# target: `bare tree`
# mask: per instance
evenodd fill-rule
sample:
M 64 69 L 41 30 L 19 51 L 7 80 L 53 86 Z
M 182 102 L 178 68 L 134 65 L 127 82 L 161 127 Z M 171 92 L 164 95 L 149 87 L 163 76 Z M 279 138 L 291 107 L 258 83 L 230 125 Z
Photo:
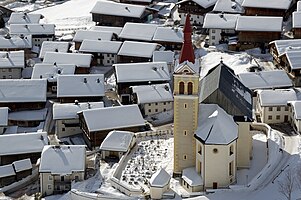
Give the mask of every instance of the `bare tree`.
M 278 190 L 282 195 L 286 197 L 287 200 L 291 200 L 291 196 L 293 191 L 294 191 L 295 187 L 296 187 L 297 181 L 295 177 L 295 170 L 289 169 L 285 171 L 284 175 L 283 180 L 278 182 L 279 183 Z

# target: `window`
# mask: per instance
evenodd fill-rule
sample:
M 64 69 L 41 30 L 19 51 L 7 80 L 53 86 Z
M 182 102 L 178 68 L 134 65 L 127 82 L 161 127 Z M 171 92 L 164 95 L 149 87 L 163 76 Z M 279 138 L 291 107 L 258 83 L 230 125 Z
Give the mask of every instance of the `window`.
M 166 102 L 164 102 L 163 105 L 166 105 Z
M 212 40 L 215 40 L 215 36 L 212 36 Z
M 276 119 L 279 120 L 280 120 L 280 115 L 276 115 Z
M 234 150 L 233 144 L 232 146 L 231 144 L 229 151 L 229 155 L 231 156 L 233 154 Z
M 273 107 L 269 107 L 269 111 L 272 111 L 273 109 Z
M 65 131 L 65 128 L 62 128 L 62 131 Z
M 193 91 L 193 84 L 194 83 L 190 82 L 188 84 L 188 95 L 191 95 Z
M 164 112 L 167 110 L 164 108 L 163 111 Z
M 110 60 L 107 60 L 108 65 L 110 62 Z
M 184 82 L 180 82 L 179 85 L 179 94 L 184 94 Z
M 6 79 L 6 76 L 3 76 L 3 79 Z
M 12 72 L 12 69 L 10 68 L 9 67 L 8 72 Z
M 6 69 L 2 69 L 2 72 L 6 72 Z
M 49 181 L 52 181 L 53 179 L 52 175 L 49 175 L 48 178 Z
M 272 116 L 270 114 L 268 117 L 268 120 L 272 120 Z
M 289 111 L 289 107 L 287 106 L 285 106 L 285 111 Z
M 63 183 L 64 179 L 64 176 L 61 176 L 61 180 Z
M 200 146 L 198 153 L 201 155 L 202 155 L 202 147 Z
M 9 79 L 12 79 L 12 75 L 9 75 Z
M 218 149 L 216 148 L 214 148 L 213 151 L 213 153 L 218 153 Z
M 215 29 L 212 29 L 212 33 L 215 33 L 216 32 Z
M 51 190 L 52 189 L 52 185 L 47 184 L 49 185 L 47 186 L 48 190 Z
M 183 158 L 185 161 L 187 159 L 187 155 L 184 155 Z
M 277 106 L 277 111 L 281 111 L 281 107 L 279 106 Z
M 151 103 L 147 104 L 150 106 L 151 106 Z
M 151 110 L 151 109 L 149 109 L 148 111 L 150 114 Z
M 155 105 L 158 105 L 158 103 L 155 103 Z
M 155 112 L 158 112 L 158 109 L 155 109 Z
M 229 165 L 229 176 L 232 176 L 233 174 L 233 162 L 230 162 Z
M 187 131 L 185 129 L 183 134 L 185 135 L 183 136 L 187 136 Z
M 185 108 L 187 108 L 187 104 L 185 102 L 184 107 Z

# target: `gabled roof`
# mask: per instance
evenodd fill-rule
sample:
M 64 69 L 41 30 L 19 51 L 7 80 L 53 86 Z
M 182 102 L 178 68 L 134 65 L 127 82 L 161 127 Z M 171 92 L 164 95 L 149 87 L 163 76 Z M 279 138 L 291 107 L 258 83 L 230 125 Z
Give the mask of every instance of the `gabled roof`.
M 102 40 L 109 41 L 111 40 L 113 36 L 113 32 L 102 31 L 84 30 L 78 30 L 75 35 L 73 39 L 74 42 L 81 42 L 85 39 L 98 40 Z
M 0 107 L 0 126 L 7 126 L 8 124 L 8 109 L 10 108 L 6 107 Z
M 152 40 L 155 41 L 165 42 L 169 42 L 182 43 L 183 41 L 183 33 L 182 29 L 173 28 L 169 27 L 157 27 L 156 31 L 155 32 Z
M 42 43 L 41 50 L 39 56 L 39 58 L 44 58 L 46 52 L 56 52 L 67 53 L 69 49 L 70 44 L 68 43 L 70 42 L 65 42 L 59 41 L 61 42 L 55 41 L 45 41 Z
M 32 73 L 31 79 L 38 79 L 45 78 L 50 82 L 56 82 L 59 75 L 73 75 L 75 71 L 75 65 L 73 64 L 57 64 L 55 65 L 47 63 L 38 63 L 34 65 Z
M 186 61 L 184 62 L 179 64 L 178 63 L 174 69 L 174 72 L 175 74 L 180 73 L 186 73 L 187 70 L 189 72 L 187 73 L 192 73 L 194 74 L 199 73 L 199 67 L 200 69 L 199 62 L 192 63 L 188 61 Z
M 145 6 L 136 5 L 130 4 L 119 3 L 111 1 L 102 0 L 98 0 L 100 1 L 97 1 L 94 7 L 92 8 L 91 13 L 107 15 L 118 16 L 126 17 L 141 18 L 146 8 Z
M 0 178 L 2 178 L 10 176 L 15 176 L 16 174 L 12 165 L 13 164 L 8 164 L 10 165 L 6 165 L 0 166 Z
M 115 130 L 108 133 L 108 134 L 100 146 L 99 150 L 102 151 L 109 151 L 126 152 L 129 150 L 131 142 L 132 142 L 134 134 L 133 132 L 125 131 L 117 131 Z
M 77 102 L 73 103 L 63 103 L 65 104 L 55 103 L 53 106 L 53 120 L 66 119 L 77 119 L 78 117 L 77 113 L 83 110 L 91 109 L 102 108 L 104 107 L 104 103 L 102 102 L 92 102 L 82 103 Z
M 251 31 L 264 32 L 262 31 L 271 32 L 281 32 L 282 30 L 282 24 L 283 18 L 281 17 L 275 17 L 257 16 L 239 16 L 237 22 L 235 31 Z
M 213 9 L 214 12 L 234 13 L 236 13 L 240 14 L 244 13 L 244 7 L 243 9 L 242 4 L 243 0 L 234 0 L 236 1 L 230 0 L 217 0 L 217 1 Z
M 96 40 L 84 39 L 82 43 L 79 50 L 81 52 L 100 53 L 104 53 L 117 54 L 122 44 L 122 42 L 118 41 L 102 41 Z
M 0 101 L 1 103 L 24 102 L 46 102 L 47 83 L 46 79 L 37 80 L 25 79 L 1 79 L 0 82 Z
M 217 0 L 183 0 L 179 2 L 176 4 L 180 4 L 186 2 L 192 1 L 199 5 L 200 6 L 206 9 L 207 8 L 211 7 L 212 6 L 216 3 Z
M 195 133 L 195 137 L 201 141 L 205 144 L 219 145 L 222 144 L 226 145 L 232 142 L 238 138 L 238 125 L 234 122 L 233 117 L 225 112 L 222 108 L 215 104 L 200 104 L 199 107 L 200 112 L 198 119 L 198 127 Z
M 266 9 L 278 9 L 287 10 L 291 4 L 293 2 L 290 0 L 263 0 L 265 1 L 259 0 L 244 0 L 242 4 L 243 7 L 263 8 Z
M 142 57 L 147 58 L 151 58 L 154 51 L 157 50 L 160 46 L 159 44 L 155 43 L 137 42 L 129 41 L 125 41 L 122 45 L 118 53 L 118 55 L 125 56 Z
M 143 118 L 139 109 L 138 105 L 134 104 L 132 105 L 118 106 L 112 107 L 108 107 L 96 109 L 91 109 L 82 111 L 85 121 L 90 132 L 118 129 L 130 127 L 134 127 L 143 126 L 145 125 L 145 122 Z
M 32 169 L 32 164 L 30 159 L 28 158 L 26 159 L 15 161 L 12 163 L 16 172 L 18 172 L 26 170 Z
M 131 87 L 134 94 L 135 92 L 137 96 L 137 103 L 140 104 L 150 103 L 161 102 L 169 102 L 173 101 L 173 94 L 168 82 L 165 84 L 147 85 L 133 86 Z
M 287 51 L 286 53 L 282 54 L 282 56 L 286 56 L 287 59 L 292 70 L 297 70 L 301 69 L 301 51 L 297 50 L 299 51 Z
M 14 12 L 13 12 L 10 17 L 9 21 L 8 22 L 9 26 L 11 24 L 39 24 L 40 19 L 42 19 L 42 15 L 40 14 L 25 13 L 21 12 L 22 13 Z
M 301 101 L 299 100 L 297 101 L 290 101 L 289 104 L 292 105 L 293 109 L 294 116 L 293 117 L 298 120 L 300 120 L 301 118 Z
M 24 55 L 24 51 L 13 51 L 9 52 L 0 52 L 0 68 L 24 68 L 24 63 L 25 59 Z
M 21 35 L 21 34 L 25 35 L 29 34 L 34 35 L 54 35 L 55 33 L 55 25 L 53 24 L 11 24 L 10 27 L 10 34 L 16 34 Z
M 278 57 L 279 56 L 288 51 L 301 51 L 301 39 L 289 39 L 287 40 L 277 40 L 270 42 L 270 46 L 271 44 L 275 44 L 276 49 L 278 53 Z
M 298 1 L 297 4 L 297 11 L 301 11 L 301 1 Z
M 182 179 L 191 186 L 199 186 L 203 185 L 203 180 L 200 174 L 197 173 L 195 167 L 191 167 L 183 169 L 182 175 Z
M 127 22 L 124 26 L 120 34 L 119 35 L 120 38 L 127 39 L 138 40 L 147 41 L 151 41 L 158 26 L 155 24 L 136 23 Z
M 116 64 L 114 65 L 116 74 L 116 79 L 117 83 L 135 82 L 156 81 L 168 81 L 170 80 L 170 76 L 168 68 L 166 62 L 149 62 L 147 63 L 136 63 L 120 64 Z
M 11 35 L 8 40 L 6 37 L 7 36 L 0 36 L 0 49 L 31 49 L 32 47 L 32 37 L 31 35 L 27 35 L 23 37 L 18 36 L 14 35 Z
M 66 175 L 71 174 L 74 172 L 84 172 L 86 167 L 86 161 L 85 163 L 86 155 L 86 146 L 84 145 L 62 145 L 60 146 L 48 145 L 43 148 L 43 150 L 41 156 L 41 158 L 39 170 L 40 173 L 50 173 L 54 175 L 56 174 L 59 175 Z
M 96 74 L 94 75 L 90 74 L 87 74 L 83 75 L 62 75 L 58 76 L 57 81 L 57 97 L 100 97 L 104 96 L 104 75 L 102 74 Z
M 297 11 L 299 12 L 293 12 L 292 17 L 292 28 L 301 28 L 301 11 Z
M 235 29 L 237 20 L 240 15 L 236 14 L 217 14 L 209 13 L 205 15 L 204 21 L 203 28 L 216 29 Z
M 175 60 L 175 53 L 172 51 L 154 51 L 153 54 L 153 62 L 166 62 L 168 64 L 174 64 Z
M 117 35 L 119 35 L 122 30 L 122 27 L 118 27 L 106 26 L 93 26 L 89 29 L 95 31 L 103 31 L 112 32 L 116 34 Z
M 75 64 L 77 68 L 78 67 L 90 67 L 92 56 L 91 54 L 72 53 L 68 53 L 50 52 L 46 52 L 45 56 L 44 57 L 43 63 L 48 63 L 55 64 L 53 63 L 60 64 Z
M 166 171 L 164 168 L 161 168 L 161 169 L 154 173 L 150 179 L 149 184 L 150 182 L 150 187 L 158 187 L 162 188 L 169 184 L 171 177 Z
M 4 135 L 0 135 L 0 156 L 7 155 L 25 154 L 30 153 L 35 153 L 42 152 L 43 147 L 48 144 L 48 140 L 47 133 L 45 132 L 37 132 L 33 133 L 24 133 L 14 134 Z
M 293 89 L 277 89 L 275 90 L 259 90 L 258 92 L 258 96 L 260 103 L 261 106 L 286 106 L 288 101 L 291 101 L 300 100 L 300 98 L 298 98 L 298 96 L 295 90 Z
M 274 70 L 272 71 L 268 71 L 252 72 L 242 73 L 238 74 L 239 78 L 243 84 L 252 90 L 257 89 L 267 89 L 291 87 L 292 86 L 292 82 L 285 71 L 283 70 Z
M 46 108 L 42 108 L 44 109 L 34 110 L 27 110 L 11 112 L 8 114 L 8 118 L 9 120 L 18 121 L 43 121 L 47 118 L 46 117 L 48 109 Z

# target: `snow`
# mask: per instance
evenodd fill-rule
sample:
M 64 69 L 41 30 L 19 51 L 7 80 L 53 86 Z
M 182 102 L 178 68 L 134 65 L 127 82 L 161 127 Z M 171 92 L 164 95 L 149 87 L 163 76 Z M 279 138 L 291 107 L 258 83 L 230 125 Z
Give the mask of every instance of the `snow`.
M 191 186 L 199 186 L 203 185 L 203 180 L 201 176 L 196 172 L 195 167 L 190 167 L 192 168 L 187 168 L 183 169 L 182 179 L 186 182 Z
M 24 68 L 24 51 L 13 51 L 11 52 L 0 52 L 0 68 Z
M 294 115 L 293 114 L 294 119 L 298 119 L 297 120 L 301 119 L 301 101 L 289 101 L 289 102 L 292 106 L 293 107 L 293 111 Z
M 113 36 L 113 32 L 102 31 L 84 30 L 77 30 L 73 39 L 74 42 L 81 42 L 85 39 L 96 40 L 104 40 L 109 41 L 111 40 Z
M 117 83 L 135 82 L 156 81 L 169 81 L 170 79 L 169 71 L 166 63 L 164 62 L 150 62 L 148 63 L 138 63 L 120 64 L 116 64 L 114 65 L 116 74 L 116 79 Z
M 244 0 L 242 4 L 243 7 L 259 8 L 270 9 L 278 9 L 287 10 L 291 4 L 292 1 L 290 0 L 264 0 L 266 1 L 258 0 Z
M 109 130 L 116 129 L 132 127 L 142 126 L 146 125 L 140 111 L 138 105 L 134 104 L 132 105 L 120 106 L 114 107 L 110 107 L 95 109 L 91 109 L 82 111 L 85 121 L 90 132 L 105 130 Z M 126 115 L 123 114 L 126 113 Z
M 213 14 L 209 13 L 205 15 L 204 21 L 203 28 L 216 29 L 235 29 L 237 20 L 240 15 L 234 14 Z
M 165 62 L 169 65 L 170 64 L 174 64 L 175 58 L 174 59 L 175 53 L 172 51 L 154 51 L 153 54 L 153 62 Z
M 137 40 L 148 41 L 152 41 L 152 39 L 154 35 L 157 28 L 157 25 L 151 24 L 137 23 L 133 23 L 127 22 L 124 26 L 120 34 L 119 35 L 120 38 L 126 39 Z
M 131 87 L 134 94 L 135 92 L 137 96 L 137 103 L 140 104 L 152 103 L 167 102 L 172 102 L 173 100 L 173 96 L 172 91 L 169 85 L 170 84 L 158 84 L 154 85 L 149 85 L 133 86 Z
M 134 134 L 132 132 L 124 131 L 117 131 L 115 130 L 108 133 L 108 134 L 100 146 L 99 150 L 102 151 L 109 151 L 126 152 L 128 151 L 132 142 Z
M 271 42 L 270 44 L 275 44 L 276 49 L 278 52 L 278 56 L 279 56 L 286 52 L 291 51 L 296 51 L 301 50 L 300 46 L 301 44 L 301 39 L 296 39 L 292 40 L 276 40 Z
M 283 18 L 281 17 L 274 17 L 256 16 L 239 16 L 237 22 L 236 27 L 236 31 L 255 31 L 264 32 L 262 31 L 271 32 L 281 32 L 282 30 L 282 26 Z
M 164 168 L 161 168 L 161 169 L 157 171 L 157 172 L 153 174 L 149 182 L 150 182 L 150 186 L 153 187 L 163 187 L 167 185 L 168 184 L 169 184 L 171 178 L 169 174 L 166 172 Z
M 45 173 L 58 174 L 62 175 L 71 174 L 74 172 L 84 172 L 85 170 L 86 150 L 84 145 L 62 145 L 60 146 L 48 145 L 43 148 L 43 150 L 41 156 L 41 158 L 39 170 L 40 173 Z
M 75 65 L 73 64 L 56 64 L 56 65 L 45 63 L 37 63 L 33 68 L 31 79 L 38 79 L 45 78 L 49 81 L 47 82 L 56 82 L 59 75 L 73 75 L 75 71 Z
M 119 35 L 121 32 L 123 28 L 121 27 L 104 26 L 103 26 L 93 26 L 89 29 L 91 30 L 98 31 L 103 31 L 112 32 L 116 34 L 117 35 Z
M 58 52 L 67 53 L 69 49 L 70 44 L 68 43 L 70 42 L 65 42 L 59 41 L 61 42 L 53 41 L 44 41 L 42 44 L 41 50 L 39 56 L 39 58 L 44 58 L 46 52 Z
M 296 70 L 301 69 L 301 58 L 300 53 L 301 51 L 299 50 L 297 51 L 288 51 L 285 53 L 284 54 L 286 57 L 289 63 L 291 69 Z
M 18 172 L 26 170 L 32 169 L 32 165 L 30 160 L 29 158 L 27 159 L 19 160 L 12 163 L 16 172 Z
M 127 56 L 138 57 L 151 58 L 154 51 L 158 49 L 160 45 L 156 43 L 135 42 L 132 41 L 125 41 L 122 45 L 118 53 L 119 56 Z
M 8 124 L 8 109 L 10 108 L 6 107 L 0 107 L 0 126 L 7 126 Z
M 193 72 L 194 73 L 199 73 L 200 67 L 198 59 L 195 59 L 195 63 L 194 63 L 187 61 L 187 60 L 182 63 L 178 64 L 179 60 L 176 61 L 178 62 L 174 65 L 177 67 L 174 68 L 174 72 L 177 73 L 183 71 L 183 69 L 188 68 L 186 67 L 190 68 L 188 70 Z
M 167 27 L 158 27 L 155 32 L 152 40 L 154 41 L 169 42 L 182 43 L 183 41 L 183 31 L 182 29 Z
M 202 7 L 206 9 L 206 8 L 210 8 L 209 7 L 214 5 L 215 4 L 217 0 L 191 0 L 194 2 Z M 183 0 L 177 3 L 181 4 L 179 3 L 190 1 L 190 0 Z
M 68 64 L 74 64 L 78 67 L 90 67 L 92 56 L 91 54 L 72 53 L 68 53 L 50 52 L 46 52 L 44 58 L 43 63 L 47 63 Z
M 53 24 L 11 24 L 10 27 L 10 34 L 14 34 L 21 35 L 21 34 L 26 35 L 30 34 L 31 35 L 54 35 L 55 33 L 55 25 Z
M 36 132 L 34 133 L 25 133 L 6 135 L 0 135 L 0 156 L 7 155 L 13 155 L 20 154 L 33 153 L 42 152 L 43 147 L 48 144 L 48 140 L 47 133 L 45 132 Z
M 12 35 L 10 39 L 6 39 L 5 36 L 0 36 L 0 49 L 31 49 L 32 47 L 32 37 L 31 35 L 27 35 L 22 38 L 20 36 Z
M 243 9 L 242 4 L 243 0 L 234 0 L 236 1 L 230 0 L 217 0 L 217 1 L 213 9 L 214 12 L 219 12 L 232 13 L 236 13 L 243 14 L 244 12 L 244 7 Z
M 14 12 L 13 12 L 10 17 L 9 21 L 7 22 L 9 25 L 12 24 L 39 24 L 40 19 L 42 18 L 41 14 L 36 14 L 26 13 L 20 12 L 22 13 Z
M 1 79 L 0 82 L 0 102 L 46 102 L 47 81 L 45 80 L 39 80 L 17 79 Z
M 4 178 L 9 176 L 13 176 L 16 175 L 13 167 L 12 164 L 8 164 L 10 165 L 6 165 L 0 166 L 0 178 Z
M 48 109 L 46 108 L 38 110 L 29 110 L 23 111 L 11 112 L 8 114 L 8 118 L 9 120 L 18 121 L 44 121 L 46 118 L 46 116 Z
M 118 41 L 103 41 L 86 39 L 81 43 L 80 49 L 79 47 L 79 52 L 102 53 L 104 53 L 117 54 L 122 44 L 122 42 Z
M 262 106 L 286 106 L 288 101 L 292 101 L 297 100 L 297 96 L 296 91 L 295 91 L 292 89 L 277 89 L 275 90 L 259 90 L 258 93 L 258 97 L 260 100 L 261 107 Z
M 298 12 L 293 12 L 292 17 L 292 28 L 301 28 L 301 13 L 300 11 Z
M 62 104 L 56 103 L 53 105 L 53 118 L 54 120 L 63 119 L 77 119 L 78 117 L 77 113 L 83 110 L 99 108 L 105 107 L 103 102 L 90 102 L 88 103 L 66 103 Z
M 57 81 L 57 97 L 100 97 L 104 96 L 105 91 L 104 90 L 104 75 L 102 74 L 87 74 L 85 75 L 62 75 L 58 76 Z
M 238 125 L 234 122 L 233 117 L 228 114 L 221 108 L 215 104 L 200 104 L 199 108 L 200 112 L 198 122 L 199 126 L 195 132 L 195 136 L 200 139 L 206 144 L 228 144 L 232 142 L 237 139 L 238 135 Z M 227 126 L 227 129 L 223 128 Z

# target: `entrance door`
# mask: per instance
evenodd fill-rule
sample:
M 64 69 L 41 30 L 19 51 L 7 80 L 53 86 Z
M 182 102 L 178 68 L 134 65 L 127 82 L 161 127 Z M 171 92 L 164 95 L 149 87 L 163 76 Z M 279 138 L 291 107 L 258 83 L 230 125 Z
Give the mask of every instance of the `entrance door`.
M 288 122 L 288 115 L 285 115 L 284 118 L 284 122 Z
M 218 183 L 217 182 L 213 182 L 213 189 L 217 189 Z

